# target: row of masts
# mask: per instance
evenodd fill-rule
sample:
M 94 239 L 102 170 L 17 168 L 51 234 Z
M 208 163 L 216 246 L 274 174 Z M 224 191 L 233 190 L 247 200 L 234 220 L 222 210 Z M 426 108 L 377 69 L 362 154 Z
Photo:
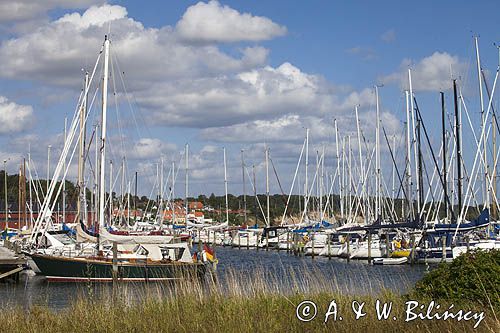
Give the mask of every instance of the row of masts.
M 340 197 L 341 217 L 349 216 L 351 220 L 359 214 L 367 220 L 378 221 L 387 217 L 387 211 L 394 215 L 394 202 L 396 198 L 396 164 L 392 170 L 392 204 L 389 209 L 384 199 L 388 191 L 384 189 L 383 175 L 381 161 L 381 129 L 387 141 L 389 141 L 381 123 L 379 100 L 379 86 L 375 86 L 376 109 L 375 148 L 371 151 L 362 140 L 363 134 L 361 130 L 357 106 L 355 107 L 359 158 L 358 172 L 359 180 L 358 184 L 353 181 L 355 171 L 353 167 L 356 163 L 351 145 L 351 134 L 340 138 L 337 120 L 335 124 L 337 170 L 333 173 L 325 175 L 331 185 L 336 180 Z M 422 133 L 425 129 L 412 87 L 411 70 L 408 70 L 409 90 L 405 91 L 406 107 L 406 152 L 404 174 L 400 182 L 404 193 L 403 198 L 405 203 L 401 216 L 408 219 L 421 219 L 425 213 L 426 200 L 424 186 L 423 138 Z M 441 100 L 442 144 L 440 154 L 442 158 L 442 166 L 435 171 L 443 187 L 444 203 L 447 219 L 458 220 L 464 217 L 463 208 L 465 206 L 462 182 L 464 178 L 462 174 L 461 107 L 465 105 L 462 95 L 458 92 L 456 80 L 453 80 L 454 120 L 454 137 L 446 135 L 446 117 L 444 92 L 440 93 Z M 496 207 L 496 153 L 496 132 L 498 128 L 492 102 L 496 84 L 496 78 L 490 93 L 480 61 L 478 39 L 475 38 L 477 69 L 478 74 L 481 118 L 481 135 L 477 143 L 478 147 L 476 158 L 480 159 L 479 163 L 475 160 L 473 170 L 481 168 L 485 179 L 482 183 L 483 200 L 485 208 Z M 105 38 L 103 49 L 104 58 L 103 67 L 101 123 L 95 126 L 94 136 L 101 129 L 99 144 L 96 143 L 94 190 L 97 210 L 99 226 L 106 224 L 106 190 L 105 186 L 107 110 L 109 59 L 109 40 Z M 86 124 L 88 116 L 88 95 L 90 88 L 90 80 L 89 73 L 85 73 L 83 98 L 80 104 L 79 121 L 73 122 L 69 131 L 74 136 L 74 124 L 79 123 L 78 176 L 78 186 L 80 197 L 77 203 L 78 216 L 85 220 L 87 211 L 85 176 L 85 161 L 88 154 L 86 139 Z M 325 179 L 324 165 L 325 159 L 325 149 L 317 152 L 316 165 L 316 173 L 311 184 L 309 177 L 309 130 L 306 128 L 305 149 L 304 199 L 303 208 L 306 216 L 310 204 L 311 196 L 315 182 L 318 205 L 318 216 L 321 222 L 325 209 L 324 197 Z M 447 162 L 449 152 L 446 148 L 453 139 L 455 148 L 458 212 L 453 211 L 454 205 L 448 190 L 449 166 Z M 271 225 L 270 214 L 269 149 L 266 145 L 265 154 L 266 186 L 266 210 L 263 214 L 267 225 Z M 188 216 L 189 145 L 185 147 L 185 222 Z M 487 151 L 487 138 L 492 130 L 493 155 L 494 167 L 490 170 Z M 241 155 L 243 182 L 245 221 L 247 221 L 246 182 L 244 157 L 242 150 Z M 66 205 L 65 177 L 68 163 L 64 155 L 62 181 L 63 211 Z M 227 189 L 226 151 L 224 148 L 224 183 L 226 198 L 226 221 L 229 221 Z M 113 202 L 112 193 L 112 177 L 113 167 L 110 161 L 110 198 L 109 215 L 111 219 Z M 175 163 L 172 163 L 172 187 L 169 196 L 174 199 Z M 56 189 L 47 183 L 47 197 L 51 197 Z M 374 176 L 375 184 L 371 193 L 368 180 L 370 175 Z M 65 153 L 69 154 L 67 139 L 67 127 L 65 123 Z M 161 189 L 160 200 L 163 200 L 163 162 L 162 160 Z M 125 165 L 123 160 L 122 171 L 122 194 L 124 185 Z M 486 88 L 489 103 L 486 108 L 483 93 Z M 397 149 L 394 136 L 391 155 Z M 470 197 L 470 183 L 464 197 Z M 488 115 L 491 114 L 491 126 L 487 126 Z M 49 203 L 44 203 L 46 209 L 50 211 Z M 373 155 L 375 160 L 375 166 L 371 167 Z M 256 198 L 256 186 L 254 181 L 254 193 Z M 48 164 L 50 163 L 50 147 L 49 149 Z M 366 151 L 363 157 L 363 143 Z M 128 190 L 129 195 L 131 187 L 129 181 Z M 137 175 L 135 188 L 137 193 Z M 130 199 L 127 205 L 130 211 Z M 368 203 L 373 201 L 373 207 Z

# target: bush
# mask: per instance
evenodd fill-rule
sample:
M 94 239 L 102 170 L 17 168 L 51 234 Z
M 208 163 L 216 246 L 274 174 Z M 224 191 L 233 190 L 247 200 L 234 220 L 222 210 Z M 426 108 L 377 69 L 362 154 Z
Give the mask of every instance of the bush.
M 475 250 L 463 254 L 448 264 L 443 263 L 433 270 L 417 283 L 413 291 L 412 296 L 424 298 L 448 300 L 452 302 L 461 302 L 468 301 L 480 303 L 481 305 L 500 309 L 500 250 L 495 250 L 483 251 Z

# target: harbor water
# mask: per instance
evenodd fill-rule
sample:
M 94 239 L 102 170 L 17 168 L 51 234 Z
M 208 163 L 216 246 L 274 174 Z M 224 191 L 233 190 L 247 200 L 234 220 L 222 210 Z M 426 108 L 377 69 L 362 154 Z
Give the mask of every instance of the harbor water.
M 364 261 L 353 260 L 349 262 L 338 258 L 314 257 L 299 257 L 284 251 L 280 251 L 260 249 L 241 249 L 226 247 L 216 247 L 216 255 L 219 262 L 216 273 L 218 284 L 224 284 L 228 275 L 233 274 L 239 274 L 250 279 L 257 276 L 272 285 L 273 289 L 286 292 L 298 283 L 310 283 L 311 279 L 326 280 L 330 282 L 338 288 L 338 292 L 351 295 L 368 294 L 376 294 L 383 290 L 388 290 L 398 294 L 406 293 L 425 273 L 427 269 L 425 265 L 405 265 L 383 266 L 371 265 Z M 47 306 L 53 309 L 63 309 L 69 306 L 80 297 L 89 298 L 109 294 L 112 288 L 112 284 L 60 283 L 48 283 L 43 276 L 38 276 L 29 271 L 22 274 L 18 284 L 6 283 L 0 284 L 0 307 L 15 306 L 26 308 L 33 306 Z M 146 284 L 128 284 L 128 289 L 135 292 L 136 298 L 147 297 L 148 293 L 143 291 L 148 288 L 158 289 L 158 285 L 152 283 Z M 300 279 L 304 274 L 308 276 L 308 280 Z

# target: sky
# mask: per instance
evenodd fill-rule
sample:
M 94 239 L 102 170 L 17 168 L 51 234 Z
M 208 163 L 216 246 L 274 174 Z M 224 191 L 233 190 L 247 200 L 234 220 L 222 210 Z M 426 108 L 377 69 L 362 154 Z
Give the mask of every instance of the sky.
M 35 2 L 24 0 L 0 1 L 0 159 L 7 160 L 8 173 L 16 172 L 21 159 L 31 152 L 33 169 L 41 178 L 47 174 L 47 146 L 51 145 L 51 173 L 57 163 L 62 148 L 65 117 L 71 120 L 81 91 L 84 70 L 92 70 L 106 33 L 110 35 L 114 86 L 110 85 L 109 138 L 108 158 L 115 162 L 115 176 L 125 154 L 128 180 L 137 171 L 139 175 L 139 192 L 147 196 L 153 191 L 157 164 L 163 160 L 166 179 L 172 162 L 181 163 L 185 143 L 189 143 L 190 195 L 224 192 L 223 147 L 227 149 L 229 193 L 242 192 L 241 149 L 250 173 L 252 164 L 256 166 L 258 192 L 264 192 L 264 151 L 267 144 L 284 192 L 289 190 L 306 131 L 310 129 L 310 161 L 315 164 L 317 152 L 325 148 L 325 169 L 333 175 L 336 169 L 334 118 L 338 122 L 340 140 L 348 135 L 352 136 L 353 153 L 357 151 L 354 107 L 358 105 L 361 128 L 368 142 L 373 145 L 375 132 L 375 100 L 374 85 L 378 85 L 382 123 L 389 136 L 397 135 L 397 156 L 404 154 L 403 134 L 405 117 L 404 89 L 408 89 L 407 70 L 412 69 L 412 86 L 435 149 L 439 150 L 441 126 L 439 92 L 444 90 L 448 115 L 453 113 L 451 78 L 457 79 L 476 132 L 480 123 L 479 89 L 473 36 L 478 36 L 482 62 L 491 89 L 499 58 L 495 43 L 500 41 L 497 16 L 500 5 L 497 1 L 482 1 L 478 4 L 470 1 L 421 1 L 417 3 L 397 1 L 208 1 L 148 1 L 50 0 Z M 472 165 L 474 155 L 473 134 L 464 126 L 464 150 L 471 152 L 465 160 Z M 391 168 L 389 149 L 382 147 L 382 164 L 388 180 Z M 183 164 L 177 175 L 176 194 L 184 194 Z M 97 101 L 88 122 L 94 124 L 100 118 Z M 68 180 L 76 179 L 76 167 L 73 162 L 68 171 Z M 272 193 L 282 192 L 274 178 L 270 184 Z

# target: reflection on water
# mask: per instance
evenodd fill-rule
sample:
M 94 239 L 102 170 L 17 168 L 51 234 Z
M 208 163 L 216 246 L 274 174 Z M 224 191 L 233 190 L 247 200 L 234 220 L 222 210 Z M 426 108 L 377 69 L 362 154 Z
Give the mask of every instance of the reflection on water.
M 224 286 L 227 276 L 234 273 L 244 276 L 250 281 L 257 276 L 273 285 L 273 288 L 285 292 L 298 284 L 314 282 L 315 279 L 331 281 L 338 291 L 353 294 L 376 293 L 382 289 L 387 289 L 397 293 L 404 293 L 418 280 L 425 274 L 425 267 L 421 265 L 379 266 L 369 265 L 365 262 L 357 261 L 348 262 L 335 258 L 330 259 L 322 257 L 297 257 L 283 252 L 249 249 L 216 248 L 216 254 L 219 260 L 217 268 L 218 283 Z M 28 273 L 24 273 L 19 284 L 0 284 L 0 306 L 14 306 L 29 307 L 35 305 L 47 305 L 52 308 L 59 309 L 65 308 L 80 297 L 89 297 L 93 298 L 106 297 L 110 295 L 112 288 L 112 284 L 98 284 L 92 285 L 84 283 L 75 284 L 71 283 L 49 283 L 41 276 L 34 276 Z M 134 298 L 143 298 L 152 291 L 156 293 L 170 288 L 171 284 L 163 284 L 160 288 L 157 283 L 143 284 L 127 284 L 127 293 L 132 293 Z M 305 271 L 308 279 L 300 279 Z

